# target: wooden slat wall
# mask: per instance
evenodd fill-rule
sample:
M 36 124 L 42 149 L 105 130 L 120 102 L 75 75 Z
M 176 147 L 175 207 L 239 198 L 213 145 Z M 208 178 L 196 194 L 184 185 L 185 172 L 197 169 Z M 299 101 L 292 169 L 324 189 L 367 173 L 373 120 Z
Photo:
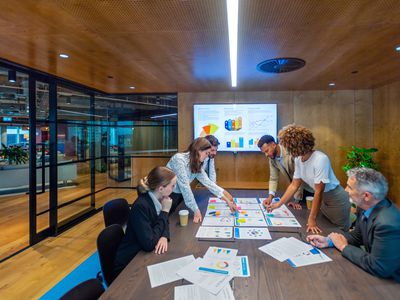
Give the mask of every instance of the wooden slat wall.
M 400 205 L 400 189 L 399 185 L 400 179 L 399 171 L 400 163 L 400 127 L 399 123 L 400 113 L 400 81 L 393 84 L 387 85 L 373 90 L 373 119 L 374 123 L 373 132 L 373 136 L 376 146 L 380 149 L 376 156 L 377 160 L 380 164 L 380 168 L 382 172 L 387 178 L 389 182 L 389 198 Z
M 345 154 L 339 147 L 355 145 L 363 147 L 381 146 L 373 144 L 373 107 L 372 90 L 342 90 L 338 91 L 293 91 L 271 92 L 251 92 L 199 93 L 178 93 L 178 105 L 179 149 L 184 150 L 193 138 L 193 104 L 198 103 L 278 103 L 278 128 L 294 122 L 308 127 L 312 129 L 316 138 L 316 148 L 327 153 L 331 160 L 336 175 L 344 187 L 347 178 L 341 168 L 345 161 Z M 256 153 L 239 153 L 235 156 L 231 153 L 219 153 L 216 162 L 218 181 L 222 183 L 227 182 L 253 182 L 258 183 L 265 182 L 266 187 L 269 175 L 268 162 L 261 152 Z M 285 187 L 285 182 L 281 182 L 281 188 Z

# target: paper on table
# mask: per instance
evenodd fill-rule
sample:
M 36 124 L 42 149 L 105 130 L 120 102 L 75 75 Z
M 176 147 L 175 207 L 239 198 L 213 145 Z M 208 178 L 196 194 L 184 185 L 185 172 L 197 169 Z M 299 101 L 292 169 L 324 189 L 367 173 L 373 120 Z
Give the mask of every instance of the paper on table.
M 232 217 L 206 217 L 208 216 L 204 217 L 202 224 L 204 226 L 233 226 L 234 224 L 234 218 Z
M 234 238 L 237 239 L 271 239 L 271 236 L 269 232 L 268 228 L 264 228 L 260 227 L 256 228 L 252 227 L 235 227 L 234 230 Z
M 235 218 L 235 226 L 239 226 L 256 227 L 266 227 L 267 225 L 267 224 L 264 218 L 262 217 L 258 218 Z
M 312 249 L 299 255 L 298 255 L 287 260 L 290 265 L 294 267 L 298 267 L 328 262 L 332 261 L 333 260 L 326 255 L 320 250 L 315 248 L 312 248 Z
M 264 214 L 263 214 L 262 210 L 238 210 L 236 214 L 237 217 L 258 218 L 264 218 Z
M 214 217 L 226 217 L 233 216 L 233 213 L 228 209 L 215 209 L 211 210 L 207 210 L 205 216 Z
M 237 204 L 237 208 L 240 210 L 258 210 L 260 209 L 260 205 L 258 204 Z
M 212 203 L 221 203 L 226 204 L 225 200 L 219 199 L 221 198 L 214 197 L 210 197 L 208 202 L 211 204 Z
M 232 274 L 233 276 L 238 277 L 250 277 L 250 272 L 249 265 L 248 256 L 236 256 L 233 261 Z
M 208 210 L 229 210 L 229 208 L 227 204 L 221 203 L 214 203 L 216 204 L 211 203 L 213 204 L 208 204 L 207 209 Z
M 234 202 L 238 204 L 259 204 L 259 200 L 256 198 L 234 198 Z
M 232 238 L 232 227 L 210 227 L 200 226 L 197 232 L 196 237 L 197 238 Z
M 312 246 L 292 237 L 288 238 L 283 237 L 275 241 L 258 248 L 263 252 L 282 262 L 297 255 L 304 253 L 302 252 L 307 252 L 313 248 Z
M 204 256 L 204 258 L 212 257 L 219 258 L 229 258 L 236 257 L 238 251 L 237 249 L 225 248 L 220 247 L 210 246 Z
M 279 218 L 267 217 L 266 220 L 268 226 L 277 227 L 301 227 L 301 225 L 297 220 L 296 218 Z
M 267 217 L 280 218 L 294 218 L 294 216 L 292 212 L 283 204 L 282 206 L 276 209 L 275 209 L 271 212 L 266 214 Z
M 195 260 L 194 255 L 189 255 L 184 257 L 179 258 L 156 264 L 147 266 L 148 274 L 149 274 L 150 282 L 152 288 L 168 283 L 181 279 L 182 278 L 176 275 L 176 270 L 185 266 L 189 264 Z
M 198 286 L 194 285 L 189 285 L 179 286 L 175 287 L 174 296 L 174 300 L 205 300 L 203 299 L 212 300 L 235 300 L 234 295 L 232 290 L 229 284 L 228 284 L 216 295 L 211 294 L 206 290 Z
M 224 288 L 229 285 L 229 281 L 234 277 L 230 275 L 222 275 L 214 273 L 204 272 L 198 270 L 202 262 L 203 258 L 197 258 L 196 260 L 182 268 L 177 271 L 177 274 L 186 280 L 205 289 L 211 293 L 216 295 Z

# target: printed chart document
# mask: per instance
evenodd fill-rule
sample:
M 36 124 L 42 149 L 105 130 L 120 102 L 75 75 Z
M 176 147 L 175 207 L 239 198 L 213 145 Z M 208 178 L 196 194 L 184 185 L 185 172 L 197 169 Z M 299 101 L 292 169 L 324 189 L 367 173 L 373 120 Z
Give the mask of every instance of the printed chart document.
M 215 210 L 207 210 L 205 216 L 212 217 L 226 217 L 233 216 L 233 214 L 229 209 L 217 210 L 213 209 Z
M 283 204 L 282 206 L 276 209 L 275 209 L 271 212 L 266 214 L 267 217 L 280 218 L 295 218 L 292 212 Z
M 333 260 L 326 255 L 320 250 L 315 248 L 312 248 L 312 249 L 308 251 L 289 259 L 288 258 L 288 262 L 291 266 L 296 267 L 298 267 L 316 264 L 328 262 L 332 261 Z
M 230 275 L 223 275 L 214 273 L 199 271 L 202 263 L 203 258 L 197 258 L 196 260 L 182 268 L 177 271 L 177 275 L 194 284 L 206 290 L 214 295 L 216 295 L 221 292 L 222 289 L 229 285 L 229 281 L 234 277 Z
M 176 286 L 174 292 L 174 300 L 235 300 L 233 292 L 229 284 L 221 290 L 216 296 L 212 294 L 206 290 L 198 286 L 192 285 Z
M 312 246 L 292 237 L 288 238 L 284 237 L 263 246 L 258 249 L 271 256 L 281 262 L 294 257 L 301 254 L 309 252 L 313 247 Z
M 259 204 L 259 202 L 258 198 L 234 198 L 234 202 L 238 204 Z
M 267 224 L 264 218 L 262 217 L 260 218 L 235 218 L 235 226 L 239 226 L 256 227 L 267 227 Z
M 234 218 L 232 217 L 211 217 L 205 216 L 202 223 L 203 226 L 233 226 L 234 224 Z
M 258 204 L 237 204 L 238 211 L 239 210 L 258 210 L 260 209 L 260 205 Z
M 268 229 L 260 227 L 256 228 L 252 227 L 235 227 L 234 230 L 234 238 L 237 239 L 264 239 L 264 240 L 268 239 L 268 240 L 272 239 Z
M 277 227 L 301 227 L 301 225 L 297 220 L 296 218 L 279 218 L 267 217 L 266 220 L 268 226 Z
M 147 267 L 151 285 L 152 288 L 168 283 L 181 279 L 182 278 L 176 275 L 176 270 L 185 266 L 196 260 L 193 255 L 189 255 L 184 257 L 179 258 L 156 264 L 148 266 Z
M 262 211 L 260 210 L 238 210 L 235 214 L 236 217 L 256 218 L 264 218 L 264 215 Z
M 209 203 L 207 207 L 207 210 L 229 210 L 228 204 L 227 206 L 226 203 L 219 203 L 211 204 Z
M 231 274 L 236 277 L 250 277 L 250 270 L 249 265 L 248 256 L 236 256 L 233 261 L 232 272 Z
M 232 227 L 212 227 L 200 226 L 197 232 L 196 237 L 197 238 L 228 238 L 226 239 L 232 238 L 233 234 L 232 233 Z
M 215 203 L 213 204 L 218 203 L 226 204 L 225 200 L 219 199 L 221 198 L 214 197 L 210 197 L 208 202 L 209 202 L 210 204 Z
M 210 247 L 209 247 L 205 255 L 204 254 L 204 258 L 213 258 L 211 257 L 218 258 L 233 258 L 237 256 L 238 250 L 237 249 L 225 248 L 212 246 Z

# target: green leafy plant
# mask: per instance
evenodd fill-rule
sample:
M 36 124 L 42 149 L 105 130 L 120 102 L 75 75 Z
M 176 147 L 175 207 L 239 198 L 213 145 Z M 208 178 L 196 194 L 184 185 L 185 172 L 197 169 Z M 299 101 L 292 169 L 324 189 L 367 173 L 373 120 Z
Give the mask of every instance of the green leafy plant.
M 27 162 L 28 160 L 28 152 L 25 150 L 20 146 L 11 146 L 7 147 L 6 145 L 2 144 L 2 148 L 0 151 L 0 157 L 4 159 L 5 160 L 7 160 L 10 165 L 14 163 L 18 165 L 18 164 L 22 164 Z
M 348 152 L 346 153 L 347 163 L 341 168 L 346 172 L 351 169 L 357 167 L 366 167 L 370 168 L 375 169 L 377 170 L 379 166 L 378 165 L 373 159 L 373 154 L 379 150 L 376 148 L 361 148 L 354 146 L 350 147 L 343 147 L 342 149 Z

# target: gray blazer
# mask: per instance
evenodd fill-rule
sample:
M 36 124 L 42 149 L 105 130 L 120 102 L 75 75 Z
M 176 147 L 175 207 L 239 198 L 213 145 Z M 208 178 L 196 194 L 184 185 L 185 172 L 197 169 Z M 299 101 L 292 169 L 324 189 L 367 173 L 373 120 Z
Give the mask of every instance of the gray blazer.
M 356 228 L 352 231 L 344 234 L 350 244 L 342 250 L 342 255 L 366 271 L 376 276 L 386 278 L 392 277 L 398 282 L 400 282 L 400 211 L 390 200 L 384 199 L 376 205 L 367 221 L 368 245 L 364 245 L 367 250 L 365 251 L 358 246 L 363 245 L 363 240 L 360 228 L 361 216 L 357 219 Z

